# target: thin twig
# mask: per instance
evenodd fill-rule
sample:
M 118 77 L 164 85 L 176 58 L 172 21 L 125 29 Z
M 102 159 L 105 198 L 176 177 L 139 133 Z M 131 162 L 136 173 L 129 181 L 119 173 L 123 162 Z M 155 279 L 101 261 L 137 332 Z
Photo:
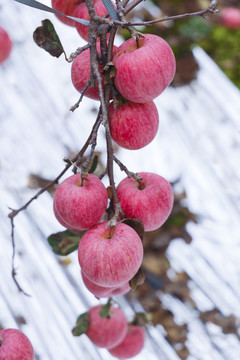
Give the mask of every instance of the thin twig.
M 11 230 L 12 250 L 13 248 L 12 255 L 12 277 L 16 285 L 20 292 L 21 292 L 25 295 L 29 296 L 22 288 L 19 284 L 16 278 L 16 271 L 14 263 L 15 261 L 15 242 L 14 223 L 14 219 L 20 212 L 24 210 L 35 200 L 42 194 L 46 191 L 50 189 L 53 185 L 57 184 L 59 180 L 67 171 L 72 165 L 78 166 L 81 162 L 84 154 L 92 140 L 92 139 L 96 137 L 96 134 L 101 123 L 101 110 L 100 108 L 99 113 L 91 132 L 83 147 L 75 157 L 67 163 L 65 167 L 61 172 L 54 180 L 50 182 L 40 190 L 26 203 L 18 209 L 9 209 L 12 210 L 8 215 L 10 219 L 11 225 Z
M 129 2 L 129 0 L 122 0 L 120 3 L 123 9 L 124 8 L 125 8 Z
M 127 1 L 128 5 L 124 6 L 124 4 L 122 5 L 124 8 L 123 12 L 124 14 L 125 15 L 126 15 L 134 8 L 144 0 L 134 0 L 129 3 Z
M 73 164 L 67 164 L 63 170 L 54 180 L 50 182 L 40 190 L 24 205 L 18 209 L 11 209 L 10 207 L 10 210 L 12 210 L 8 215 L 9 218 L 12 219 L 20 212 L 24 210 L 35 200 L 43 193 L 48 190 L 54 185 L 58 183 L 58 181 L 72 165 Z
M 113 159 L 119 167 L 121 171 L 124 171 L 128 177 L 132 177 L 133 178 L 137 181 L 139 182 L 143 179 L 136 173 L 134 173 L 128 170 L 126 166 L 114 155 L 113 154 Z
M 198 16 L 202 17 L 206 17 L 208 13 L 209 14 L 214 14 L 219 12 L 219 10 L 212 7 L 207 8 L 207 9 L 196 12 L 182 14 L 171 16 L 162 17 L 162 18 L 154 20 L 141 22 L 125 22 L 114 20 L 114 23 L 123 27 L 132 26 L 145 26 L 166 21 L 175 20 L 190 17 Z
M 81 173 L 82 177 L 82 179 L 85 179 L 87 177 L 90 167 L 93 157 L 94 153 L 97 143 L 97 132 L 96 130 L 93 134 L 90 144 L 91 145 L 91 149 L 90 153 L 88 157 L 84 162 L 82 165 Z M 102 121 L 99 121 L 99 126 L 101 122 Z
M 79 99 L 70 109 L 70 111 L 74 112 L 79 106 L 83 98 L 85 93 L 90 85 L 91 81 L 90 78 L 89 78 L 84 88 L 81 93 L 81 95 Z
M 99 175 L 99 179 L 102 180 L 103 179 L 106 174 L 107 176 L 107 172 L 108 174 L 107 168 Z
M 66 60 L 70 63 L 73 62 L 74 59 L 84 51 L 88 49 L 91 46 L 88 44 L 84 45 L 83 47 L 77 48 L 77 50 L 75 52 L 71 53 L 68 59 Z
M 11 230 L 12 248 L 12 276 L 13 280 L 17 287 L 19 291 L 20 292 L 24 294 L 25 296 L 29 296 L 30 298 L 30 295 L 24 291 L 18 282 L 16 278 L 17 273 L 16 270 L 14 263 L 15 257 L 15 251 L 16 247 L 15 246 L 14 229 L 14 218 L 12 218 L 10 219 L 11 223 Z

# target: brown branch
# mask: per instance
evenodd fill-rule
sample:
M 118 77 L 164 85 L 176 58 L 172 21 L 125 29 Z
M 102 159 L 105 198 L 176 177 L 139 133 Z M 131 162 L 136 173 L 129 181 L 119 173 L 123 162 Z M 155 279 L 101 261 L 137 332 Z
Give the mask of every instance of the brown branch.
M 82 179 L 86 178 L 90 168 L 91 162 L 93 158 L 95 147 L 96 149 L 97 141 L 97 135 L 98 129 L 102 121 L 101 111 L 99 111 L 98 117 L 97 117 L 95 129 L 92 133 L 91 139 L 89 143 L 90 146 L 91 144 L 91 149 L 90 154 L 87 159 L 82 165 L 82 169 L 81 173 L 82 175 Z
M 114 181 L 113 166 L 113 150 L 112 141 L 110 133 L 109 122 L 109 107 L 110 95 L 112 86 L 110 82 L 106 84 L 104 92 L 103 89 L 103 83 L 98 64 L 97 60 L 96 41 L 96 37 L 97 25 L 95 21 L 96 18 L 95 11 L 92 0 L 86 0 L 86 4 L 88 8 L 90 21 L 89 28 L 90 57 L 91 65 L 91 76 L 97 81 L 98 91 L 101 106 L 102 116 L 102 122 L 105 127 L 106 138 L 107 144 L 107 165 L 109 181 L 112 188 L 114 198 L 115 206 L 115 214 L 112 220 L 110 220 L 110 226 L 115 226 L 121 209 L 120 204 L 117 197 L 115 185 Z M 114 37 L 116 32 L 116 25 L 110 35 L 111 39 L 109 43 L 107 60 L 111 59 L 112 55 L 112 50 Z
M 117 30 L 118 27 L 116 26 L 111 29 L 109 38 L 108 43 L 108 48 L 107 59 L 107 63 L 109 63 L 112 59 L 113 53 L 113 49 L 114 41 Z
M 91 81 L 90 78 L 89 78 L 84 88 L 81 93 L 81 95 L 79 99 L 70 109 L 70 111 L 74 112 L 79 106 L 83 98 L 85 93 L 90 85 Z
M 126 15 L 134 8 L 144 0 L 134 0 L 129 3 L 128 1 L 127 4 L 129 4 L 125 6 L 124 2 L 123 2 L 124 0 L 122 1 L 123 3 L 122 5 L 124 8 L 123 12 L 125 16 Z
M 191 17 L 198 16 L 206 18 L 208 14 L 214 14 L 219 12 L 219 10 L 215 8 L 217 4 L 217 0 L 213 0 L 210 5 L 207 9 L 195 12 L 182 14 L 171 16 L 162 17 L 162 18 L 154 20 L 141 22 L 126 22 L 114 20 L 114 23 L 123 27 L 134 26 L 145 26 L 166 21 L 181 19 Z M 126 10 L 125 8 L 124 14 L 126 14 Z
M 78 48 L 75 52 L 71 53 L 68 59 L 66 60 L 70 63 L 79 55 L 84 51 L 88 49 L 90 46 L 91 45 L 87 44 L 82 47 Z
M 114 158 L 113 151 L 113 147 L 112 142 L 109 125 L 108 121 L 105 126 L 106 135 L 107 149 L 107 170 L 110 183 L 113 195 L 112 206 L 116 208 L 115 209 L 114 215 L 110 220 L 108 225 L 112 227 L 116 226 L 119 216 L 122 212 L 121 206 L 117 196 L 116 188 L 114 179 L 113 162 L 113 156 Z
M 120 5 L 123 7 L 121 8 L 125 8 L 129 2 L 129 0 L 122 0 L 120 3 Z
M 20 292 L 24 294 L 26 296 L 30 296 L 29 294 L 24 291 L 18 282 L 16 278 L 17 273 L 16 270 L 14 263 L 15 257 L 15 246 L 14 229 L 14 218 L 10 218 L 11 224 L 11 231 L 12 247 L 13 251 L 12 249 L 12 276 L 13 280 L 19 291 Z
M 138 32 L 133 28 L 130 26 L 125 26 L 125 27 L 129 32 L 134 40 L 138 42 L 139 37 L 144 37 L 144 35 L 142 33 Z M 118 17 L 122 23 L 126 22 L 126 20 L 124 14 L 124 9 L 122 9 L 121 5 L 117 3 L 117 7 Z

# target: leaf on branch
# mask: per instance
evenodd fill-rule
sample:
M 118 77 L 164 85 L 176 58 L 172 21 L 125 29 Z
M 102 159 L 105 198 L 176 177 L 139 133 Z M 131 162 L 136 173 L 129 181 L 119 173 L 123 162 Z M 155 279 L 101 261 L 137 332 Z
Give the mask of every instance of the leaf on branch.
M 87 332 L 88 328 L 90 324 L 90 317 L 88 313 L 83 313 L 78 317 L 76 325 L 72 330 L 73 337 L 74 336 L 79 336 Z
M 135 230 L 141 239 L 142 240 L 143 240 L 144 230 L 144 226 L 139 220 L 135 219 L 123 219 L 121 222 L 129 226 Z
M 54 27 L 50 20 L 46 19 L 42 21 L 42 26 L 38 27 L 34 32 L 33 34 L 33 38 L 36 44 L 48 52 L 53 56 L 59 58 L 64 51 L 63 47 Z
M 132 290 L 136 290 L 136 288 L 140 285 L 144 283 L 145 277 L 145 276 L 141 267 L 140 267 L 138 271 L 135 275 L 130 281 L 129 284 Z
M 73 165 L 72 161 L 70 159 L 66 158 L 64 158 L 63 161 L 69 165 Z
M 92 172 L 93 174 L 96 169 L 98 164 L 98 155 L 95 155 L 92 161 L 91 167 L 89 171 L 90 175 Z
M 65 256 L 71 253 L 76 250 L 77 250 L 80 240 L 81 236 L 74 232 L 69 230 L 64 231 L 56 233 L 49 236 L 47 240 L 52 248 L 53 252 L 59 255 L 64 256 Z

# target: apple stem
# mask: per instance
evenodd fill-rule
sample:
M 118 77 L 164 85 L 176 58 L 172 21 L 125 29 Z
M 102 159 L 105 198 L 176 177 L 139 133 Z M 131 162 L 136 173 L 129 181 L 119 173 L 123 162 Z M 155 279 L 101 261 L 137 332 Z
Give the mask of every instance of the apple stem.
M 3 342 L 3 339 L 0 335 L 0 346 L 1 346 Z
M 140 180 L 139 182 L 138 180 L 138 189 L 141 190 L 145 189 L 146 186 L 144 182 Z

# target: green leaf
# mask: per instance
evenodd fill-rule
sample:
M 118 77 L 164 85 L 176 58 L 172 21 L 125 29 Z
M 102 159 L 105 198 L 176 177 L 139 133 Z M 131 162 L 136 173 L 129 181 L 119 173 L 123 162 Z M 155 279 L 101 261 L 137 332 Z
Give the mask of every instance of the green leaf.
M 80 236 L 74 232 L 69 230 L 64 231 L 56 233 L 49 236 L 47 240 L 52 248 L 52 249 L 56 254 L 64 256 L 69 254 L 74 251 L 77 250 L 80 240 Z
M 53 56 L 57 57 L 58 58 L 64 51 L 63 47 L 53 25 L 50 20 L 46 19 L 42 21 L 42 26 L 38 27 L 34 32 L 33 34 L 33 38 L 36 44 L 48 52 Z
M 103 318 L 110 318 L 110 309 L 112 301 L 112 300 L 113 299 L 109 298 L 108 302 L 106 302 L 108 303 L 102 306 L 100 312 L 99 310 L 99 315 Z
M 72 161 L 70 159 L 66 158 L 64 158 L 63 161 L 69 165 L 73 165 Z
M 129 284 L 132 290 L 136 290 L 136 288 L 140 285 L 144 283 L 145 277 L 145 276 L 141 267 L 140 267 L 138 271 L 135 275 L 130 281 Z
M 89 171 L 90 174 L 94 172 L 96 170 L 98 163 L 98 157 L 99 156 L 95 155 L 92 162 L 91 167 Z
M 89 327 L 90 323 L 90 317 L 88 313 L 84 313 L 80 315 L 77 320 L 76 325 L 72 330 L 73 337 L 74 336 L 79 336 L 86 333 Z

